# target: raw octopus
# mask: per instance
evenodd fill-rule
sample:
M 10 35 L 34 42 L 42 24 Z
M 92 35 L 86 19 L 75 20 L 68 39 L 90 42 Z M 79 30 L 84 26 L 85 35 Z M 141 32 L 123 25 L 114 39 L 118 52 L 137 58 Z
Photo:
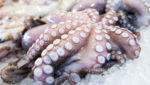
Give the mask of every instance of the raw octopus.
M 89 73 L 102 73 L 105 69 L 103 68 L 108 61 L 115 60 L 121 64 L 125 62 L 126 59 L 135 59 L 139 57 L 140 49 L 139 45 L 138 45 L 136 37 L 132 32 L 128 30 L 115 25 L 118 20 L 118 15 L 115 11 L 110 9 L 107 13 L 102 16 L 100 16 L 98 12 L 94 9 L 87 9 L 82 11 L 76 12 L 70 12 L 58 11 L 51 15 L 44 17 L 42 20 L 48 23 L 51 22 L 56 23 L 58 24 L 54 24 L 49 28 L 47 28 L 43 33 L 42 31 L 39 37 L 28 50 L 26 58 L 27 62 L 23 67 L 19 68 L 15 66 L 4 68 L 2 72 L 2 78 L 5 82 L 14 83 L 19 81 L 24 78 L 25 74 L 20 74 L 22 73 L 26 73 L 26 69 L 32 68 L 33 77 L 36 82 L 36 84 L 45 85 L 52 85 L 55 83 L 56 75 L 61 76 L 64 78 L 60 81 L 64 81 L 63 79 L 65 79 L 69 80 L 72 85 L 75 81 L 70 80 L 70 77 L 75 76 L 79 78 L 80 78 L 80 73 L 84 71 L 84 72 Z M 33 67 L 28 64 L 33 64 L 34 61 L 34 67 Z M 11 69 L 15 70 L 11 73 Z M 17 79 L 13 78 L 17 75 Z

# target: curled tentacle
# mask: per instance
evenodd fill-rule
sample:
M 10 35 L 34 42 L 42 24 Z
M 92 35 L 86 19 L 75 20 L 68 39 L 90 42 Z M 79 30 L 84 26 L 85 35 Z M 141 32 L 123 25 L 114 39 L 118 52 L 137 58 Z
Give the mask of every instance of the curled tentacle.
M 53 43 L 53 44 L 48 45 L 46 49 L 42 52 L 42 58 L 38 58 L 35 62 L 35 68 L 33 70 L 34 75 L 34 79 L 38 82 L 43 82 L 44 85 L 49 85 L 54 83 L 54 70 L 55 70 L 54 66 L 56 66 L 65 59 L 68 59 L 66 58 L 70 57 L 76 53 L 81 47 L 85 45 L 85 43 L 88 38 L 90 32 L 91 26 L 85 26 L 87 25 L 79 27 L 75 30 L 70 31 L 68 35 L 62 35 L 61 40 L 60 39 L 56 39 Z
M 111 54 L 111 59 L 116 60 L 116 63 L 120 64 L 118 65 L 123 65 L 126 61 L 126 55 L 119 51 L 113 51 Z
M 114 25 L 118 20 L 118 14 L 113 10 L 108 11 L 106 14 L 105 13 L 101 19 L 101 22 L 99 22 L 105 25 L 109 25 L 107 26 L 112 25 Z
M 112 40 L 112 42 L 116 43 L 117 46 L 119 46 L 120 50 L 127 55 L 128 58 L 133 59 L 138 58 L 139 57 L 140 49 L 139 45 L 138 45 L 136 36 L 129 31 L 125 29 L 121 28 L 117 26 L 110 26 L 105 28 L 109 30 L 109 35 L 111 36 Z
M 19 67 L 15 65 L 10 65 L 2 69 L 1 73 L 1 77 L 3 80 L 5 82 L 13 84 L 19 82 L 24 79 L 24 78 L 28 76 L 29 72 L 31 72 L 31 70 L 32 66 L 28 64 L 26 64 L 24 65 L 20 67 Z
M 126 28 L 132 31 L 135 31 L 135 25 L 134 27 L 133 22 L 132 24 L 125 12 L 121 10 L 119 10 L 119 21 L 118 22 L 119 26 L 124 27 L 122 28 Z M 133 19 L 132 18 L 132 20 L 133 20 Z

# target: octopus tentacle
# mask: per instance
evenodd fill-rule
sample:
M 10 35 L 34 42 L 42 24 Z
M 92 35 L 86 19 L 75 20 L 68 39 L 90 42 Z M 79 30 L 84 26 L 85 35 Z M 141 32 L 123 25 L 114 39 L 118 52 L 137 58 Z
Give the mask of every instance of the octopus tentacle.
M 119 45 L 120 48 L 121 46 L 121 49 L 123 52 L 124 50 L 128 58 L 133 59 L 140 57 L 139 56 L 140 48 L 138 44 L 137 45 L 137 41 L 136 36 L 129 31 L 125 29 L 121 28 L 117 26 L 110 26 L 105 28 L 109 30 L 109 34 L 111 37 L 113 42 L 114 42 Z
M 53 75 L 54 71 L 55 68 L 51 67 L 58 64 L 58 61 L 62 61 L 62 60 L 66 59 L 67 55 L 68 57 L 72 55 L 76 52 L 83 46 L 84 46 L 85 43 L 88 38 L 90 32 L 91 26 L 82 26 L 78 28 L 74 31 L 70 31 L 68 35 L 62 35 L 61 41 L 60 39 L 56 39 L 53 43 L 53 44 L 48 45 L 46 49 L 42 52 L 42 58 L 38 58 L 35 62 L 35 68 L 33 69 L 34 75 L 34 79 L 39 82 L 42 81 L 44 84 L 45 85 L 53 84 L 54 82 L 54 76 L 53 78 L 54 74 Z
M 126 28 L 132 31 L 135 31 L 135 27 L 132 25 L 124 11 L 120 10 L 119 9 L 119 14 L 118 12 L 120 19 L 119 17 L 119 21 L 118 21 L 120 26 L 124 28 Z
M 126 58 L 125 54 L 121 53 L 123 52 L 117 51 L 113 51 L 111 54 L 112 58 L 111 56 L 111 59 L 115 59 L 117 62 L 116 63 L 120 64 L 118 65 L 122 65 L 126 62 Z
M 118 20 L 118 14 L 113 10 L 108 11 L 104 16 L 103 14 L 103 16 L 100 23 L 104 24 L 105 25 L 114 25 Z
M 22 80 L 26 77 L 27 77 L 29 72 L 31 72 L 31 68 L 32 66 L 28 64 L 26 64 L 20 67 L 13 65 L 8 66 L 2 69 L 1 73 L 1 77 L 3 80 L 5 82 L 13 84 L 18 82 Z
M 62 34 L 66 34 L 67 33 L 71 30 L 74 30 L 75 28 L 80 26 L 86 23 L 87 22 L 82 21 L 84 22 L 80 21 L 82 22 L 73 21 L 69 21 L 67 22 L 61 23 L 57 25 L 56 24 L 52 25 L 52 27 L 46 30 L 45 31 L 45 32 L 40 35 L 39 39 L 36 40 L 36 41 L 28 51 L 27 53 L 28 57 L 27 60 L 30 61 L 35 59 L 39 56 L 41 51 L 46 48 L 47 45 L 51 43 L 56 39 L 61 37 Z
M 87 9 L 81 12 L 85 13 L 90 17 L 91 21 L 96 22 L 97 22 L 102 18 L 98 15 L 100 14 L 94 9 Z
M 49 24 L 44 24 L 46 25 L 41 25 L 33 28 L 27 31 L 24 35 L 22 39 L 22 46 L 24 50 L 28 50 L 32 45 L 34 42 L 35 44 L 35 41 L 39 38 L 40 34 L 42 34 L 44 31 L 45 30 L 51 27 L 50 26 Z
M 108 51 L 109 50 L 111 49 L 110 43 L 106 42 L 108 41 L 107 39 L 108 37 L 108 39 L 110 38 L 109 35 L 105 34 L 106 30 L 99 30 L 103 28 L 99 27 L 96 27 L 98 28 L 94 27 L 97 28 L 92 31 L 87 43 L 86 46 L 83 47 L 77 54 L 72 57 L 72 58 L 76 59 L 77 58 L 81 60 L 76 61 L 76 62 L 69 65 L 65 67 L 64 68 L 63 72 L 64 71 L 68 73 L 73 72 L 80 72 L 82 69 L 87 68 L 96 68 L 101 66 L 106 62 Z M 70 69 L 73 67 L 74 67 L 74 69 Z M 88 65 L 87 62 L 90 62 Z M 105 38 L 106 36 L 107 38 Z M 91 54 L 88 54 L 89 53 Z

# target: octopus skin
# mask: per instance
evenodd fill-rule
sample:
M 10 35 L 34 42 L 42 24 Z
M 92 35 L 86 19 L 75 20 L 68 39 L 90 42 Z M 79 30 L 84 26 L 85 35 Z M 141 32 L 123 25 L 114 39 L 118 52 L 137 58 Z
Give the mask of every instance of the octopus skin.
M 47 15 L 51 17 L 46 17 L 42 20 L 44 20 L 48 23 L 52 21 L 56 22 L 59 24 L 55 24 L 48 28 L 42 33 L 41 34 L 34 44 L 28 49 L 26 60 L 27 58 L 27 64 L 32 63 L 34 62 L 34 66 L 32 70 L 34 80 L 35 80 L 36 84 L 51 85 L 55 84 L 55 72 L 58 71 L 69 80 L 70 76 L 74 75 L 81 76 L 78 74 L 82 71 L 83 71 L 91 73 L 100 73 L 104 72 L 103 67 L 106 63 L 112 59 L 116 59 L 119 63 L 123 63 L 124 62 L 120 60 L 122 60 L 126 57 L 130 59 L 134 59 L 138 58 L 140 52 L 140 48 L 138 44 L 137 45 L 136 37 L 133 33 L 127 30 L 114 25 L 118 20 L 118 15 L 115 11 L 111 10 L 104 15 L 100 16 L 98 12 L 94 9 L 87 9 L 82 11 L 76 12 L 67 12 L 57 11 L 56 14 L 52 15 Z M 5 80 L 9 79 L 9 76 L 6 77 L 1 79 Z M 74 66 L 77 68 L 72 68 L 72 66 Z M 56 20 L 53 20 L 55 16 Z

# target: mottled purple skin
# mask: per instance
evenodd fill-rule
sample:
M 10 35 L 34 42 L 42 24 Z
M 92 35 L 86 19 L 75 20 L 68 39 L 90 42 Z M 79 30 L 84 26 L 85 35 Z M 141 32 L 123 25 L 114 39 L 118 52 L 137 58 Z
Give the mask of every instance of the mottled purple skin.
M 100 12 L 100 13 L 104 11 L 105 3 L 106 5 L 106 0 L 87 0 L 89 1 L 85 0 L 77 0 L 77 3 L 75 5 L 72 9 L 72 11 L 79 11 L 89 8 L 93 8 Z
M 43 33 L 46 28 L 50 28 L 50 25 L 48 24 L 44 24 L 46 25 L 41 25 L 33 28 L 27 31 L 24 35 L 22 39 L 22 45 L 23 49 L 27 51 L 38 38 L 40 35 L 41 34 Z

